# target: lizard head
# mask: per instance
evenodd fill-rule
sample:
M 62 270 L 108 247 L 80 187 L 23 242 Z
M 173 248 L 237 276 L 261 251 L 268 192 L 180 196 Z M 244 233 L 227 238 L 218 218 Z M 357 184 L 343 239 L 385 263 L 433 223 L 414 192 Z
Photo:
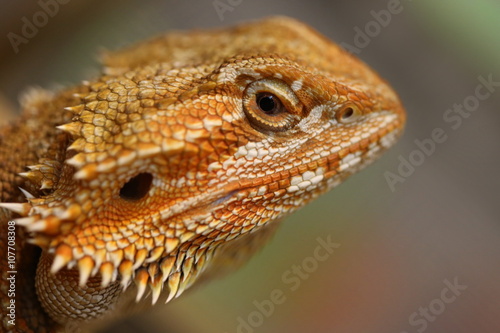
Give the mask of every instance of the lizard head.
M 72 138 L 65 158 L 59 167 L 40 168 L 36 171 L 59 174 L 52 193 L 40 198 L 31 198 L 22 210 L 27 216 L 17 221 L 33 233 L 33 241 L 53 255 L 52 273 L 69 266 L 78 268 L 82 287 L 94 275 L 100 276 L 103 287 L 118 280 L 125 288 L 133 279 L 139 287 L 138 299 L 149 285 L 155 302 L 162 290 L 168 290 L 168 300 L 178 295 L 196 279 L 221 246 L 255 232 L 310 202 L 371 162 L 394 143 L 401 132 L 405 119 L 403 108 L 395 92 L 367 66 L 306 26 L 286 18 L 273 18 L 266 21 L 213 32 L 179 33 L 156 39 L 134 48 L 108 56 L 106 74 L 82 88 L 77 104 L 66 109 L 74 114 L 72 122 L 58 127 Z M 196 45 L 196 49 L 188 49 L 186 45 Z

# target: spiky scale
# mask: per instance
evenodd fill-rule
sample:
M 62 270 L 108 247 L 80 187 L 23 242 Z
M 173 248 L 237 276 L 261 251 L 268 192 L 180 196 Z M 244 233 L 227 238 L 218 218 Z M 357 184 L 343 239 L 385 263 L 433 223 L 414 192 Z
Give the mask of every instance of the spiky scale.
M 19 189 L 27 199 L 31 199 L 35 198 L 34 195 L 33 195 L 26 190 L 22 188 L 19 188 Z
M 85 253 L 88 255 L 92 255 L 95 262 L 95 265 L 98 270 L 102 264 L 106 261 L 107 257 L 107 252 L 105 248 L 97 248 L 96 250 L 96 244 L 92 244 L 88 246 L 88 251 Z
M 85 106 L 84 104 L 80 104 L 75 106 L 64 107 L 64 110 L 71 112 L 76 115 L 78 115 L 84 110 Z M 81 99 L 85 98 L 85 96 L 87 95 L 83 94 L 76 93 L 72 95 L 76 98 Z
M 29 216 L 27 217 L 19 218 L 15 220 L 16 224 L 22 226 L 29 228 L 36 222 L 38 221 L 38 217 L 36 216 Z
M 175 263 L 176 259 L 174 256 L 170 256 L 163 259 L 160 264 L 160 268 L 162 273 L 162 279 L 164 283 L 167 280 L 171 273 L 173 267 Z
M 121 278 L 121 284 L 124 291 L 128 286 L 133 277 L 134 272 L 133 267 L 133 262 L 130 260 L 125 260 L 120 264 L 119 269 L 118 268 Z
M 55 251 L 54 257 L 50 271 L 53 274 L 57 273 L 60 269 L 67 265 L 73 258 L 72 251 L 71 247 L 65 244 L 60 244 Z
M 157 262 L 158 260 L 164 252 L 165 249 L 162 245 L 161 247 L 157 247 L 151 251 L 149 256 L 145 261 L 145 263 L 148 263 Z
M 136 252 L 136 254 L 134 260 L 133 268 L 134 270 L 139 268 L 144 262 L 148 254 L 148 251 L 145 249 L 141 249 Z
M 109 259 L 113 264 L 116 267 L 118 267 L 122 261 L 123 259 L 123 250 L 119 249 L 109 253 L 108 251 Z
M 45 190 L 52 189 L 54 185 L 54 182 L 51 180 L 45 179 L 43 180 L 42 180 L 40 188 L 41 190 Z
M 99 270 L 99 272 L 101 276 L 101 287 L 104 288 L 108 286 L 114 279 L 114 274 L 115 270 L 113 264 L 109 262 L 104 262 L 106 263 L 101 264 Z
M 148 285 L 149 275 L 148 270 L 144 268 L 140 268 L 142 269 L 137 270 L 134 278 L 134 281 L 137 287 L 137 295 L 135 301 L 138 302 L 140 301 L 144 294 Z
M 73 122 L 71 123 L 64 124 L 62 125 L 56 126 L 56 128 L 65 132 L 69 134 L 74 137 L 76 137 L 80 135 L 82 127 L 82 124 L 79 122 Z
M 149 286 L 152 293 L 152 305 L 154 305 L 157 301 L 160 295 L 163 285 L 162 280 L 160 275 L 161 273 L 158 264 L 151 264 L 153 265 L 149 265 L 148 269 L 149 277 Z
M 156 304 L 161 294 L 163 288 L 163 284 L 161 279 L 156 279 L 156 280 L 151 282 L 150 284 L 150 288 L 152 293 L 152 299 L 151 304 L 154 305 Z
M 79 281 L 79 286 L 83 288 L 86 284 L 90 276 L 95 264 L 92 258 L 88 256 L 86 256 L 78 260 L 78 269 L 80 274 Z
M 167 281 L 168 287 L 168 296 L 165 303 L 167 303 L 171 301 L 177 294 L 181 277 L 181 273 L 179 272 L 174 272 L 168 279 L 168 283 Z
M 50 239 L 46 237 L 41 236 L 37 236 L 36 238 L 27 239 L 26 241 L 27 243 L 35 245 L 41 248 L 47 248 L 50 243 Z
M 190 257 L 189 257 L 185 259 L 182 266 L 183 279 L 181 280 L 185 281 L 190 274 L 191 274 L 194 262 L 194 258 Z
M 28 214 L 31 208 L 31 205 L 27 203 L 0 203 L 0 208 L 4 208 L 12 211 L 18 214 L 23 216 Z
M 48 216 L 48 217 L 41 219 L 40 219 L 33 223 L 28 226 L 27 227 L 28 230 L 32 232 L 42 232 L 49 235 L 53 235 L 58 233 L 59 231 L 59 227 L 61 224 L 61 220 L 56 216 Z

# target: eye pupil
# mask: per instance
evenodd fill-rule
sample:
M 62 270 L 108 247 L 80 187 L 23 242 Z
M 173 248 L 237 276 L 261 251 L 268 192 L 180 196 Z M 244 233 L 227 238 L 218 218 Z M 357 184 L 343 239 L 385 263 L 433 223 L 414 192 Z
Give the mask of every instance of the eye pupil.
M 267 114 L 271 115 L 276 113 L 278 110 L 278 106 L 279 102 L 275 96 L 271 94 L 258 94 L 257 97 L 257 104 L 261 110 Z
M 140 173 L 134 177 L 129 180 L 120 190 L 120 198 L 131 201 L 136 201 L 142 198 L 147 195 L 151 186 L 153 177 L 150 173 Z

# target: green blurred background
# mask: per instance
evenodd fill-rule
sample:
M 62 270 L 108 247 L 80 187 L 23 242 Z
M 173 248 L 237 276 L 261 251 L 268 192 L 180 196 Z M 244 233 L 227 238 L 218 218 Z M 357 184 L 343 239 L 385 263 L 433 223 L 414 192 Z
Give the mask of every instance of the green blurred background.
M 146 314 L 103 328 L 102 333 L 121 332 L 338 332 L 342 333 L 461 332 L 500 332 L 500 130 L 500 91 L 496 91 L 454 130 L 443 119 L 446 110 L 473 94 L 481 76 L 500 81 L 500 2 L 496 0 L 456 1 L 408 0 L 401 2 L 402 10 L 360 50 L 359 56 L 390 82 L 399 93 L 408 111 L 408 126 L 400 143 L 373 166 L 287 219 L 271 243 L 247 265 L 236 273 L 187 293 L 167 306 L 157 306 Z M 73 84 L 99 74 L 97 56 L 103 48 L 115 49 L 166 30 L 216 27 L 276 14 L 292 16 L 306 22 L 336 42 L 354 44 L 356 26 L 361 29 L 374 20 L 373 11 L 385 10 L 394 0 L 348 1 L 220 0 L 233 8 L 219 17 L 212 0 L 201 1 L 121 1 L 73 0 L 59 8 L 59 12 L 15 53 L 7 37 L 9 32 L 20 33 L 23 16 L 32 17 L 40 8 L 36 1 L 2 1 L 0 6 L 0 69 L 0 102 L 3 108 L 17 109 L 17 96 L 28 86 L 40 86 L 50 89 Z M 383 175 L 388 171 L 396 174 L 400 156 L 407 158 L 416 148 L 414 141 L 429 138 L 433 129 L 444 128 L 448 139 L 409 176 L 392 191 Z M 299 265 L 314 252 L 318 237 L 328 238 L 341 245 L 292 291 L 282 277 L 293 265 Z M 254 301 L 268 300 L 273 289 L 283 290 L 286 300 L 275 306 L 273 313 L 258 323 Z M 439 303 L 446 279 L 468 287 L 442 310 Z M 439 314 L 418 323 L 409 320 L 426 318 L 416 312 L 430 305 Z M 242 329 L 239 322 L 251 316 L 256 327 Z

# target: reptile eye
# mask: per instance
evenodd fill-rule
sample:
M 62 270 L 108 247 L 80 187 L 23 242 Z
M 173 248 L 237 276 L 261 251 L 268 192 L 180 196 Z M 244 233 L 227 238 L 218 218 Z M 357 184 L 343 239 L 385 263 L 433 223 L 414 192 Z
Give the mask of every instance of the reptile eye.
M 136 201 L 146 196 L 149 191 L 151 187 L 153 176 L 149 173 L 140 173 L 132 178 L 126 183 L 123 186 L 120 190 L 120 198 L 131 201 Z
M 262 111 L 268 115 L 276 115 L 282 112 L 286 111 L 281 102 L 277 97 L 271 94 L 267 93 L 260 93 L 256 95 L 257 103 L 257 104 Z
M 250 83 L 244 91 L 243 102 L 243 108 L 250 123 L 254 128 L 263 132 L 269 131 L 278 132 L 287 130 L 294 126 L 300 119 L 302 111 L 302 105 L 297 97 L 289 86 L 282 81 L 274 79 L 264 79 Z
M 336 115 L 337 121 L 341 123 L 349 123 L 354 121 L 359 118 L 359 117 L 362 113 L 359 108 L 355 105 L 351 104 L 348 104 L 338 111 Z

